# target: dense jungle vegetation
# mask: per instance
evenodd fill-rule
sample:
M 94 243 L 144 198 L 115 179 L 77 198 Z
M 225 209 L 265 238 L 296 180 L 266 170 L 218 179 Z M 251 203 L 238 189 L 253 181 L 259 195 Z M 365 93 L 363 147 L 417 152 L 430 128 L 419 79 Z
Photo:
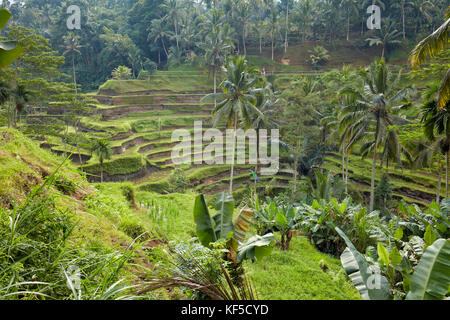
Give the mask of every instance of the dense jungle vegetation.
M 448 300 L 450 296 L 450 55 L 449 40 L 450 8 L 446 0 L 221 0 L 76 0 L 70 1 L 30 0 L 0 2 L 0 40 L 0 300 L 162 300 L 237 300 L 258 299 L 303 300 Z M 267 163 L 238 163 L 239 155 L 250 161 L 249 142 L 233 142 L 230 163 L 212 163 L 209 157 L 198 163 L 176 164 L 173 151 L 179 141 L 172 138 L 178 128 L 194 134 L 194 123 L 202 121 L 202 132 L 212 129 L 237 131 L 243 129 L 279 130 L 281 136 L 267 143 L 280 146 L 279 171 L 264 176 Z M 380 8 L 380 29 L 370 29 L 368 6 Z M 204 155 L 202 149 L 212 144 L 204 138 L 190 147 L 191 155 Z M 79 28 L 69 26 L 79 18 Z

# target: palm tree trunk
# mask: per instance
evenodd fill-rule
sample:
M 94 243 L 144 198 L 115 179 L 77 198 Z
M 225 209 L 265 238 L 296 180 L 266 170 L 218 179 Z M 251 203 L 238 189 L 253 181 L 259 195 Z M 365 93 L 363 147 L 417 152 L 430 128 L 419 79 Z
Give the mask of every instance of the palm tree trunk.
M 349 41 L 350 25 L 350 8 L 347 8 L 347 38 L 346 36 L 347 41 Z
M 103 165 L 101 165 L 101 183 L 103 183 Z
M 162 37 L 161 40 L 161 41 L 163 45 L 163 48 L 167 58 L 168 58 L 168 52 L 166 48 L 165 43 Z
M 245 23 L 243 26 L 243 32 L 242 36 L 243 44 L 243 51 L 245 57 L 246 55 L 246 44 L 245 29 Z
M 274 59 L 274 36 L 273 31 L 272 29 L 271 38 L 271 48 L 272 58 L 272 62 Z
M 345 180 L 345 148 L 343 145 L 342 150 L 342 178 L 344 182 Z
M 235 117 L 234 122 L 233 142 L 232 147 L 233 148 L 232 153 L 232 160 L 230 174 L 230 184 L 229 193 L 232 194 L 233 188 L 233 177 L 234 173 L 235 157 L 236 142 L 237 128 L 237 124 L 238 116 L 236 112 L 234 116 Z
M 287 1 L 286 4 L 286 24 L 285 41 L 285 53 L 287 53 L 288 41 L 289 22 L 289 1 Z
M 405 20 L 405 5 L 403 0 L 402 3 L 402 21 L 403 35 L 403 39 L 406 39 L 406 35 Z
M 174 24 L 175 29 L 176 43 L 177 48 L 179 48 L 178 33 L 178 28 L 176 18 Z
M 298 172 L 297 167 L 298 169 L 298 159 L 299 159 L 298 155 L 300 147 L 300 142 L 298 139 L 295 152 L 294 170 L 293 190 L 292 193 L 292 200 L 294 203 L 297 186 Z
M 439 204 L 440 202 L 440 196 L 441 182 L 442 178 L 441 171 L 441 164 L 439 159 L 438 170 L 438 180 L 436 196 L 436 203 Z
M 214 66 L 214 95 L 216 95 L 217 91 L 217 75 L 216 66 Z M 214 101 L 214 106 L 216 110 L 217 104 L 217 99 L 215 96 Z
M 260 34 L 259 38 L 259 42 L 260 54 L 262 54 L 262 34 Z
M 372 165 L 371 180 L 370 201 L 370 212 L 372 212 L 374 208 L 375 185 L 375 173 L 376 169 L 377 153 L 377 149 L 379 142 L 379 134 L 380 120 L 378 117 L 377 121 L 376 136 L 377 134 L 373 152 L 373 160 Z
M 76 75 L 75 68 L 74 57 L 74 53 L 72 56 L 73 75 L 74 83 L 75 91 L 76 96 L 78 94 L 77 90 L 77 86 Z
M 450 151 L 447 151 L 446 156 L 446 198 L 450 197 L 449 196 L 449 153 Z
M 348 147 L 347 149 L 346 162 L 346 167 L 345 182 L 346 194 L 348 191 L 348 187 L 349 171 L 349 160 Z

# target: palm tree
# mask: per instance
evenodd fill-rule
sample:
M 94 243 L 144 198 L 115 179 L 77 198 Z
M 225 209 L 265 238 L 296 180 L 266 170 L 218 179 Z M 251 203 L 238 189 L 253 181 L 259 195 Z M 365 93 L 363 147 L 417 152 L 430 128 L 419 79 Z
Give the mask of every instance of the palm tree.
M 349 41 L 350 39 L 350 22 L 352 13 L 354 13 L 356 16 L 358 13 L 358 1 L 354 0 L 341 0 L 341 1 L 340 5 L 345 8 L 345 9 L 347 16 L 347 31 L 346 40 Z
M 272 9 L 269 15 L 268 22 L 267 24 L 269 29 L 271 41 L 271 59 L 274 60 L 274 54 L 275 38 L 277 34 L 280 30 L 280 26 L 279 25 L 277 12 L 273 9 Z
M 381 58 L 384 59 L 386 54 L 384 53 L 388 50 L 388 46 L 394 44 L 398 44 L 402 41 L 396 40 L 400 35 L 397 29 L 395 29 L 394 23 L 389 20 L 383 23 L 380 32 L 379 30 L 379 35 L 372 37 L 367 38 L 366 41 L 369 41 L 369 46 L 378 45 L 376 46 L 382 45 L 382 53 Z
M 232 40 L 230 34 L 230 29 L 228 24 L 226 24 L 220 29 L 215 29 L 206 36 L 205 42 L 199 45 L 205 50 L 205 59 L 208 65 L 208 70 L 213 72 L 214 82 L 214 94 L 218 93 L 217 92 L 217 72 L 221 65 L 222 66 L 226 58 L 228 53 L 230 53 L 233 46 Z M 215 99 L 215 107 L 217 107 L 217 102 Z
M 15 109 L 14 113 L 20 117 L 21 113 L 24 109 L 25 108 L 25 104 L 29 102 L 31 98 L 31 92 L 27 90 L 27 89 L 24 84 L 17 84 L 15 89 L 12 91 L 12 95 L 14 99 L 16 108 Z M 16 118 L 16 116 L 14 116 L 14 126 L 17 127 Z
M 449 180 L 450 146 L 450 111 L 447 104 L 446 108 L 440 109 L 436 99 L 431 98 L 432 93 L 429 91 L 429 100 L 426 101 L 422 107 L 422 122 L 424 126 L 424 135 L 432 142 L 434 142 L 433 147 L 434 150 L 439 149 L 442 154 L 445 154 L 446 162 L 446 197 L 449 198 Z M 437 88 L 430 90 L 436 92 Z
M 149 32 L 147 40 L 150 41 L 152 38 L 156 44 L 159 40 L 160 41 L 163 47 L 164 52 L 167 58 L 169 54 L 168 53 L 165 43 L 164 39 L 170 36 L 170 32 L 165 28 L 165 25 L 162 19 L 155 19 L 153 20 L 152 20 L 151 24 L 148 30 Z M 161 61 L 158 62 L 161 63 Z
M 72 58 L 73 78 L 74 83 L 75 91 L 76 96 L 78 93 L 77 83 L 76 79 L 75 62 L 75 55 L 77 54 L 82 55 L 81 51 L 79 50 L 84 46 L 81 46 L 79 42 L 80 38 L 80 37 L 75 35 L 74 32 L 71 32 L 63 38 L 64 40 L 64 46 L 65 50 L 63 53 L 64 56 L 70 53 L 72 54 Z
M 106 139 L 98 139 L 96 140 L 95 140 L 91 148 L 91 152 L 96 154 L 99 159 L 101 172 L 101 182 L 103 182 L 103 168 L 104 160 L 108 160 L 110 159 L 112 155 L 112 151 L 110 142 Z
M 408 88 L 397 90 L 397 86 L 400 80 L 401 71 L 394 80 L 384 60 L 377 60 L 367 69 L 362 71 L 361 74 L 365 83 L 363 90 L 359 91 L 351 88 L 345 88 L 340 91 L 340 95 L 349 95 L 354 99 L 355 103 L 342 109 L 343 116 L 340 125 L 343 130 L 343 136 L 348 136 L 351 132 L 349 145 L 352 145 L 358 141 L 364 140 L 368 141 L 364 147 L 367 155 L 371 150 L 373 153 L 370 198 L 370 212 L 374 207 L 375 174 L 378 149 L 389 131 L 389 127 L 396 124 L 404 124 L 408 122 L 395 114 L 410 103 L 403 103 L 412 90 Z
M 408 4 L 416 13 L 416 33 L 418 33 L 422 26 L 424 22 L 429 25 L 431 26 L 433 21 L 433 15 L 432 10 L 435 6 L 432 1 L 426 0 L 413 0 L 408 3 Z
M 239 1 L 234 11 L 234 15 L 241 28 L 242 35 L 241 36 L 242 41 L 243 55 L 246 56 L 247 54 L 246 43 L 247 27 L 249 19 L 250 19 L 251 11 L 250 4 L 245 1 Z
M 411 64 L 416 68 L 420 67 L 428 58 L 433 58 L 446 48 L 448 47 L 449 39 L 450 15 L 450 9 L 448 9 L 446 17 L 447 20 L 434 32 L 418 44 L 411 53 L 410 60 Z M 437 100 L 439 110 L 442 109 L 447 105 L 450 98 L 450 67 L 445 76 L 439 89 Z
M 183 8 L 180 1 L 178 0 L 165 0 L 163 4 L 161 4 L 161 8 L 165 9 L 167 13 L 164 19 L 168 19 L 171 20 L 174 26 L 175 37 L 176 43 L 177 48 L 179 48 L 179 25 L 178 27 L 180 16 L 180 12 Z
M 259 133 L 261 129 L 271 129 L 279 127 L 280 123 L 278 119 L 280 112 L 280 105 L 282 104 L 282 100 L 276 97 L 271 85 L 269 82 L 266 82 L 261 91 L 256 96 L 256 108 L 261 112 L 256 114 L 252 120 L 251 127 L 256 130 L 257 134 L 257 144 L 256 149 L 259 153 Z M 256 195 L 257 185 L 257 181 L 255 178 L 254 185 L 254 190 Z M 258 161 L 255 166 L 255 174 L 258 174 Z
M 4 80 L 0 80 L 0 105 L 2 105 L 6 103 L 9 99 L 11 94 L 10 87 L 8 83 L 3 81 Z M 7 104 L 8 124 L 8 128 L 10 128 L 12 124 L 12 120 L 10 108 Z
M 225 75 L 225 79 L 221 85 L 223 93 L 210 94 L 204 97 L 201 102 L 217 99 L 218 103 L 212 113 L 214 120 L 214 126 L 217 126 L 219 122 L 225 119 L 227 128 L 232 128 L 234 133 L 233 137 L 231 171 L 230 174 L 230 194 L 232 193 L 233 187 L 233 179 L 235 159 L 236 137 L 238 126 L 247 128 L 251 125 L 254 115 L 262 115 L 260 110 L 255 106 L 257 98 L 256 97 L 257 90 L 255 88 L 259 80 L 258 76 L 260 73 L 256 67 L 249 67 L 243 55 L 236 57 L 230 57 L 223 69 Z

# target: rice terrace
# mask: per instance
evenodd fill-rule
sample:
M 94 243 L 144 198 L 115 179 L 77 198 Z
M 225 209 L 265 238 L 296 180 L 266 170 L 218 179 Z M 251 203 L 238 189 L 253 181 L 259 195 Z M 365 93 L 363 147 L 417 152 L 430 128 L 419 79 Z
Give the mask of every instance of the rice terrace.
M 73 0 L 0 1 L 0 296 L 0 300 L 167 300 L 188 301 L 178 314 L 212 317 L 225 314 L 268 315 L 271 307 L 257 304 L 224 307 L 192 304 L 199 301 L 229 300 L 448 300 L 450 296 L 450 51 L 449 42 L 450 6 L 446 0 L 363 1 L 345 0 Z

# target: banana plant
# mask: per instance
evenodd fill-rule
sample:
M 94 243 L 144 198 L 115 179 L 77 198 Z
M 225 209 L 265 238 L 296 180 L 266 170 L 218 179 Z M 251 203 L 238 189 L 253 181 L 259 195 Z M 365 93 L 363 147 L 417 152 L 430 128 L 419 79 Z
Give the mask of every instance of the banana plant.
M 235 233 L 236 228 L 233 222 L 234 202 L 232 195 L 224 192 L 218 196 L 215 205 L 217 212 L 214 216 L 210 215 L 204 196 L 202 195 L 197 196 L 194 208 L 194 219 L 197 227 L 196 231 L 200 242 L 203 246 L 211 248 L 214 243 L 220 240 L 226 240 L 228 252 L 227 257 L 236 264 L 240 264 L 243 260 L 248 259 L 254 261 L 263 257 L 269 254 L 275 243 L 275 239 L 272 233 L 261 236 L 257 235 L 250 238 L 247 242 L 243 243 L 236 238 Z
M 11 41 L 0 41 L 0 69 L 8 66 L 18 58 L 23 52 L 23 48 L 15 41 Z M 10 12 L 6 9 L 0 9 L 0 31 L 2 31 L 12 16 Z
M 427 248 L 414 273 L 410 278 L 411 288 L 406 297 L 407 300 L 441 300 L 446 299 L 449 294 L 450 290 L 450 240 L 442 239 L 437 239 L 432 245 Z
M 386 277 L 382 276 L 379 267 L 370 264 L 364 255 L 359 252 L 341 229 L 337 227 L 334 229 L 345 242 L 347 246 L 341 256 L 341 261 L 344 268 L 354 285 L 361 295 L 366 300 L 390 300 L 392 297 L 390 293 L 390 288 L 389 283 Z

